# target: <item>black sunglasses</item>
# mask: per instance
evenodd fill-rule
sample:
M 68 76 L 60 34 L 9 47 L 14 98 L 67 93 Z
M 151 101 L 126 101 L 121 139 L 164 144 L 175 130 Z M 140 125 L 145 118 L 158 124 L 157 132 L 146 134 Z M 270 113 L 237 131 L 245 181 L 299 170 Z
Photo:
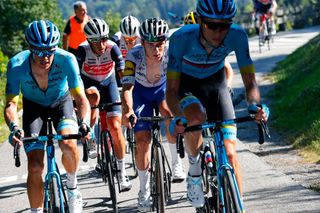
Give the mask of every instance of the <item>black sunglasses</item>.
M 102 42 L 106 42 L 108 40 L 108 36 L 104 36 L 106 37 L 94 38 L 88 38 L 88 41 L 91 43 L 99 43 L 101 41 Z
M 223 23 L 211 22 L 207 22 L 203 20 L 202 19 L 202 23 L 205 29 L 209 29 L 215 31 L 219 29 L 222 31 L 228 30 L 231 27 L 232 23 L 232 22 Z

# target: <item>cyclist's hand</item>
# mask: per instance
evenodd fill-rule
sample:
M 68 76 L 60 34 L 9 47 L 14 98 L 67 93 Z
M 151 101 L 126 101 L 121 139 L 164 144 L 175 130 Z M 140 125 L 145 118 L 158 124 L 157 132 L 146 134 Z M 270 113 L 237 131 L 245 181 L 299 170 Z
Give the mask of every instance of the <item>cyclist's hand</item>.
M 179 134 L 183 134 L 186 126 L 187 124 L 187 119 L 184 117 L 175 117 L 170 123 L 169 127 L 169 131 L 171 135 L 173 135 L 175 137 Z
M 249 105 L 248 110 L 250 114 L 254 114 L 255 115 L 255 119 L 256 121 L 260 121 L 262 120 L 267 121 L 270 114 L 270 111 L 268 107 L 266 106 L 268 105 L 262 104 L 251 104 L 253 105 Z
M 137 122 L 137 118 L 135 114 L 131 112 L 128 112 L 130 113 L 125 113 L 127 114 L 123 115 L 122 120 L 124 126 L 130 129 L 132 129 L 136 123 Z
M 24 133 L 23 129 L 22 129 L 18 126 L 16 125 L 11 128 L 11 132 L 8 139 L 9 143 L 14 147 L 17 142 L 19 147 L 22 146 L 23 142 L 20 139 L 24 137 Z

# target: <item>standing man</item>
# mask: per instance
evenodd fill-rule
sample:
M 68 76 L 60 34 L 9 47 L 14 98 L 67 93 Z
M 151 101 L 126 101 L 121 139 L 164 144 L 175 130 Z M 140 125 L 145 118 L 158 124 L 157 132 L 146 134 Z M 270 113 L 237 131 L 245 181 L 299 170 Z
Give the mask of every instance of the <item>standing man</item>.
M 184 129 L 183 123 L 191 126 L 201 124 L 206 121 L 211 121 L 231 119 L 235 117 L 232 101 L 227 88 L 226 74 L 224 70 L 225 59 L 228 54 L 235 51 L 246 93 L 247 101 L 249 108 L 258 108 L 257 113 L 255 117 L 257 121 L 262 119 L 267 121 L 269 113 L 268 107 L 264 104 L 260 107 L 256 107 L 256 104 L 260 103 L 260 95 L 258 86 L 256 82 L 254 66 L 250 56 L 247 34 L 240 26 L 233 24 L 232 20 L 236 13 L 236 5 L 234 0 L 198 0 L 196 9 L 199 15 L 199 25 L 188 25 L 175 32 L 170 39 L 166 97 L 167 102 L 176 119 L 171 122 L 171 129 L 173 134 L 179 133 L 183 133 Z M 201 131 L 196 131 L 191 133 L 185 134 L 185 143 L 189 161 L 189 170 L 187 182 L 187 195 L 189 202 L 196 208 L 204 206 L 204 196 L 202 186 L 202 177 L 200 150 L 202 146 L 202 140 Z M 237 131 L 236 126 L 229 125 L 222 128 L 226 151 L 230 164 L 234 169 L 241 196 L 242 194 L 242 178 L 240 170 L 240 166 L 236 152 L 236 135 Z
M 122 73 L 124 68 L 124 62 L 120 51 L 118 47 L 115 43 L 108 39 L 109 33 L 109 27 L 105 21 L 99 18 L 94 18 L 89 20 L 85 27 L 84 31 L 87 38 L 87 42 L 82 43 L 79 47 L 76 54 L 78 62 L 81 72 L 81 76 L 86 90 L 86 94 L 91 105 L 98 105 L 99 103 L 109 103 L 120 102 L 120 96 L 116 81 L 115 75 Z M 120 190 L 125 191 L 130 190 L 132 186 L 126 174 L 125 167 L 125 140 L 121 128 L 121 107 L 119 106 L 113 106 L 107 113 L 107 125 L 110 131 L 114 144 L 115 154 L 117 161 L 118 168 L 120 171 Z M 96 157 L 97 152 L 93 141 L 91 139 L 89 157 Z M 92 110 L 91 119 L 91 126 L 93 127 L 96 123 L 96 119 L 98 115 L 98 109 Z M 96 154 L 92 154 L 94 150 Z
M 126 60 L 123 81 L 122 99 L 123 123 L 127 128 L 133 128 L 129 122 L 129 118 L 132 114 L 135 118 L 135 123 L 134 128 L 136 143 L 136 162 L 140 184 L 140 190 L 138 196 L 138 211 L 150 211 L 150 206 L 149 167 L 150 157 L 151 130 L 152 126 L 151 122 L 137 121 L 137 116 L 153 116 L 153 110 L 156 106 L 162 116 L 172 116 L 165 99 L 166 79 L 166 75 L 168 59 L 168 51 L 167 41 L 169 32 L 169 28 L 167 24 L 164 20 L 156 18 L 151 18 L 144 21 L 140 27 L 141 45 L 137 45 L 128 52 Z M 167 134 L 172 158 L 172 166 L 173 180 L 184 180 L 186 175 L 183 171 L 181 159 L 177 154 L 175 141 L 174 138 Z M 168 133 L 169 119 L 165 122 L 166 132 Z
M 75 15 L 70 17 L 64 30 L 63 39 L 63 49 L 67 50 L 72 53 L 75 54 L 77 49 L 80 44 L 86 40 L 86 38 L 84 32 L 84 27 L 86 23 L 87 23 L 89 18 L 87 15 L 87 8 L 85 2 L 81 1 L 76 1 L 73 5 Z
M 78 107 L 78 117 L 80 121 L 80 125 L 79 132 L 90 130 L 89 124 L 90 116 L 90 107 L 84 91 L 83 84 L 81 80 L 77 61 L 73 55 L 57 47 L 59 43 L 60 35 L 58 28 L 54 24 L 49 21 L 40 20 L 30 23 L 25 32 L 25 36 L 29 46 L 29 50 L 22 51 L 12 58 L 10 60 L 8 64 L 6 90 L 6 106 L 4 111 L 4 115 L 6 122 L 10 129 L 11 133 L 9 137 L 9 142 L 14 146 L 17 142 L 21 147 L 22 141 L 15 136 L 17 132 L 21 133 L 21 138 L 46 134 L 46 121 L 49 116 L 52 120 L 56 131 L 60 134 L 74 134 L 78 133 L 78 126 L 73 107 L 73 97 Z M 44 165 L 43 161 L 44 157 L 45 144 L 41 142 L 24 144 L 24 148 L 28 159 L 28 167 L 27 190 L 32 213 L 43 212 L 44 192 L 42 176 Z M 62 163 L 67 173 L 67 191 L 69 211 L 73 213 L 80 213 L 82 210 L 82 197 L 77 184 L 77 171 L 79 163 L 79 154 L 76 140 L 64 140 L 58 142 L 62 152 Z M 19 94 L 21 90 L 23 97 L 23 116 L 22 129 L 19 125 L 19 122 L 17 110 Z

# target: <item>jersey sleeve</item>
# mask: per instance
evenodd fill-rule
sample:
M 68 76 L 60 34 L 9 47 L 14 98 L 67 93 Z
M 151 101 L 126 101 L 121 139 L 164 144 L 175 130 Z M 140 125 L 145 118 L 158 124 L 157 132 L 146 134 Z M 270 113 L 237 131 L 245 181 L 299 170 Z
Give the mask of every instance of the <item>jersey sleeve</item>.
M 67 72 L 67 79 L 69 88 L 72 94 L 80 94 L 83 89 L 83 83 L 80 75 L 79 68 L 77 61 L 74 55 L 73 54 L 69 54 L 65 56 L 66 61 L 65 64 L 65 68 Z
M 249 48 L 248 38 L 246 32 L 242 29 L 240 28 L 236 30 L 236 36 L 232 36 L 237 39 L 234 39 L 234 48 L 237 60 L 238 65 L 241 73 L 242 74 L 254 73 L 255 72 L 252 59 L 251 58 Z
M 120 44 L 120 38 L 116 35 L 115 35 L 111 37 L 111 40 L 116 43 L 119 48 Z
M 16 72 L 16 71 L 13 67 L 12 61 L 10 60 L 7 66 L 7 71 L 6 75 L 7 79 L 6 88 L 6 101 L 8 102 L 12 101 L 16 103 L 18 102 L 20 90 L 20 83 L 19 76 Z
M 170 80 L 179 79 L 181 74 L 182 68 L 181 69 L 182 59 L 182 52 L 180 48 L 179 50 L 179 37 L 178 37 L 175 32 L 170 38 L 169 47 L 169 56 L 167 72 L 167 79 Z
M 86 53 L 85 48 L 83 46 L 79 46 L 77 50 L 75 55 L 76 57 L 76 59 L 78 63 L 79 68 L 81 71 L 84 61 L 85 61 Z
M 64 32 L 65 34 L 69 35 L 71 32 L 71 24 L 70 19 L 69 19 L 65 27 Z
M 136 63 L 134 62 L 135 60 L 133 54 L 132 54 L 134 49 L 131 49 L 127 54 L 125 62 L 125 66 L 122 80 L 122 84 L 135 84 L 135 75 Z
M 115 69 L 116 71 L 120 71 L 124 69 L 124 60 L 120 50 L 118 46 L 116 45 L 114 45 L 111 50 L 111 57 L 112 59 L 115 63 Z

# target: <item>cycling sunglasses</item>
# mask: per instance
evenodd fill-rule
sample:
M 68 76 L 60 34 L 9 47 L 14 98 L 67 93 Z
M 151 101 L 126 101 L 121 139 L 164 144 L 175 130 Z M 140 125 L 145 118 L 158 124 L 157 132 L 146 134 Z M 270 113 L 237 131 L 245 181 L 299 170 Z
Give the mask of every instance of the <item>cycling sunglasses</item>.
M 88 38 L 88 41 L 91 43 L 95 43 L 106 42 L 108 40 L 108 36 L 103 36 L 105 37 L 95 38 Z
M 223 31 L 227 30 L 231 27 L 232 23 L 232 22 L 223 23 L 211 22 L 207 22 L 203 20 L 202 21 L 202 25 L 203 25 L 205 29 L 209 29 L 215 31 L 219 29 L 219 30 Z
M 126 42 L 131 43 L 135 42 L 137 38 L 137 36 L 133 36 L 135 37 L 124 37 L 126 41 Z
M 55 53 L 56 49 L 57 48 L 51 49 L 42 49 L 44 50 L 39 49 L 35 49 L 31 48 L 31 52 L 39 57 L 49 56 L 47 57 L 49 57 Z

